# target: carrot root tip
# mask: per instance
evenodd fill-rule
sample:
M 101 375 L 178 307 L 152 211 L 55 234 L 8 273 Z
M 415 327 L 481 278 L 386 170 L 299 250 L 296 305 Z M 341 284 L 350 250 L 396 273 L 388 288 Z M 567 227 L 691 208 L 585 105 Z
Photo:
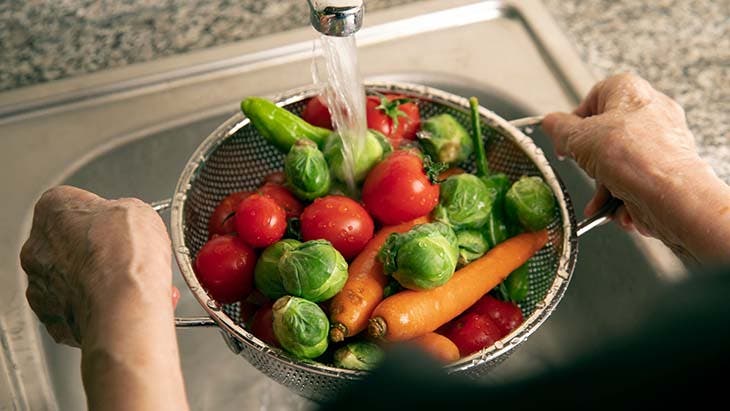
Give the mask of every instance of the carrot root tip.
M 370 337 L 377 338 L 383 338 L 386 334 L 387 330 L 387 326 L 385 320 L 381 317 L 375 317 L 369 320 L 368 329 L 368 333 Z
M 329 333 L 330 340 L 333 342 L 340 342 L 344 340 L 348 333 L 347 328 L 344 324 L 339 323 L 335 323 L 332 327 Z

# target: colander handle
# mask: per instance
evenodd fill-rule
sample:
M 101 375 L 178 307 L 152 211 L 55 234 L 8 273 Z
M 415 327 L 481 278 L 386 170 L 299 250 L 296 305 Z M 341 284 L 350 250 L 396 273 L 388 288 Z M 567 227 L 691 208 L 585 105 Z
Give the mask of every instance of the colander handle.
M 579 237 L 591 230 L 610 221 L 613 215 L 620 205 L 622 205 L 622 201 L 612 196 L 593 216 L 581 221 L 577 225 L 577 236 Z M 539 116 L 526 117 L 510 121 L 510 124 L 518 128 L 532 127 L 539 126 L 542 122 L 545 116 Z
M 217 327 L 217 323 L 209 317 L 175 317 L 175 326 L 178 328 L 186 328 L 209 327 Z M 171 207 L 171 199 L 166 199 L 150 203 L 149 204 L 156 212 L 160 213 Z

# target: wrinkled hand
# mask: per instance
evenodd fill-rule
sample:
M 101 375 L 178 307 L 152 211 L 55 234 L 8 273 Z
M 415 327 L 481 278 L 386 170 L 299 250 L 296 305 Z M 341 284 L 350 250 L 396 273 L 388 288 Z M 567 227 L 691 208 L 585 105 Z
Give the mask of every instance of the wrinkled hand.
M 699 237 L 710 235 L 710 226 L 717 223 L 725 208 L 727 188 L 697 153 L 693 136 L 687 126 L 683 109 L 673 100 L 655 89 L 645 80 L 630 74 L 621 74 L 606 79 L 595 86 L 573 114 L 553 113 L 545 117 L 543 128 L 552 139 L 557 153 L 574 159 L 598 184 L 598 190 L 584 212 L 591 216 L 612 196 L 619 198 L 624 204 L 614 216 L 625 229 L 636 227 L 641 233 L 659 238 L 681 255 L 689 253 L 693 258 L 716 257 L 724 254 L 720 241 L 704 241 Z M 698 205 L 706 206 L 708 215 L 701 215 L 696 212 Z M 719 240 L 726 232 L 718 230 L 715 237 Z M 701 203 L 704 195 L 707 203 Z
M 73 187 L 61 186 L 47 191 L 38 202 L 35 208 L 31 233 L 21 252 L 21 264 L 28 276 L 28 287 L 26 295 L 31 307 L 56 341 L 80 347 L 86 327 L 95 316 L 99 316 L 131 293 L 160 293 L 163 301 L 171 299 L 171 264 L 169 239 L 163 222 L 154 210 L 146 204 L 135 199 L 106 200 L 96 195 Z

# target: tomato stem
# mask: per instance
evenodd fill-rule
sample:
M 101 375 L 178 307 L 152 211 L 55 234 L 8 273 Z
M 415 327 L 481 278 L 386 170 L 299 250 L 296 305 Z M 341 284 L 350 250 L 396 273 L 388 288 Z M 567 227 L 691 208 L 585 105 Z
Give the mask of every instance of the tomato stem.
M 399 109 L 399 105 L 411 102 L 411 99 L 407 98 L 401 98 L 390 100 L 385 96 L 378 93 L 377 96 L 380 100 L 380 104 L 374 108 L 381 110 L 385 114 L 391 119 L 393 123 L 391 133 L 395 132 L 397 130 L 399 122 L 399 117 L 407 117 L 407 113 Z

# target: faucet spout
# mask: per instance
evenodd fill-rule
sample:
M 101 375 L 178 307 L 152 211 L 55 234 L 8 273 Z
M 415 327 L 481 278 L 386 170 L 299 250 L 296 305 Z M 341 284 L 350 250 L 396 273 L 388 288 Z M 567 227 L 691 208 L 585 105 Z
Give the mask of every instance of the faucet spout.
M 330 36 L 345 37 L 355 33 L 361 28 L 364 11 L 364 5 L 363 0 L 307 0 L 310 8 L 310 20 L 313 27 L 322 34 Z

